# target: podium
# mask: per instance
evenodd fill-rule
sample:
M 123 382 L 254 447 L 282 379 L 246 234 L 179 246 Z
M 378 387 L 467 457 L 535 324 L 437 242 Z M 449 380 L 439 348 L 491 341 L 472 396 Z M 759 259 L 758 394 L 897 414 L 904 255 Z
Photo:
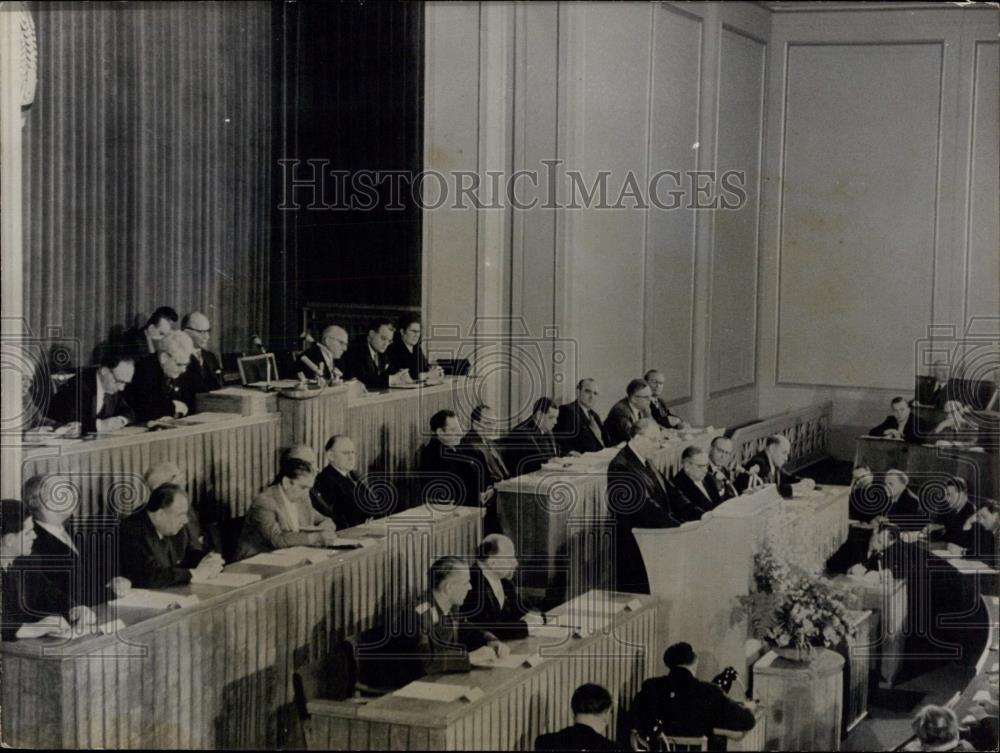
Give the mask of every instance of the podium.
M 748 595 L 752 581 L 754 554 L 768 544 L 776 555 L 810 570 L 820 570 L 827 557 L 846 540 L 848 529 L 848 488 L 831 486 L 791 500 L 782 499 L 773 484 L 754 492 L 731 499 L 697 520 L 672 529 L 633 529 L 649 579 L 651 593 L 665 597 L 671 605 L 668 642 L 685 641 L 692 644 L 699 656 L 699 674 L 710 676 L 727 666 L 734 666 L 746 678 L 748 626 L 744 620 L 732 620 L 738 597 Z

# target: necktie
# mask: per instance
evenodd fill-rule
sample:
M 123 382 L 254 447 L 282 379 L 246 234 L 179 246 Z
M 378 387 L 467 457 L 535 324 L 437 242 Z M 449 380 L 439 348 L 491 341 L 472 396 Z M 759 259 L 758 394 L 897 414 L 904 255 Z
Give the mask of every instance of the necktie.
M 595 437 L 600 441 L 602 440 L 602 435 L 596 416 L 593 411 L 588 411 L 588 416 L 589 420 L 590 428 Z

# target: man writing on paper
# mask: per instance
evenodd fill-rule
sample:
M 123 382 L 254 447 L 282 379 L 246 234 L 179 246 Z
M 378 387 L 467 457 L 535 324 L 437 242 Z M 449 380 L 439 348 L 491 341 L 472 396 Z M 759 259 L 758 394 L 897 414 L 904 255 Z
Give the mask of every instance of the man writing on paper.
M 103 353 L 98 366 L 83 369 L 61 387 L 48 407 L 48 418 L 59 425 L 79 422 L 82 434 L 101 433 L 115 431 L 135 421 L 135 414 L 124 395 L 124 391 L 132 381 L 135 370 L 134 357 L 121 351 L 109 350 Z
M 282 463 L 275 483 L 261 491 L 254 500 L 244 522 L 237 548 L 236 560 L 241 560 L 263 552 L 295 546 L 324 546 L 334 544 L 336 537 L 336 527 L 333 521 L 314 509 L 310 495 L 317 473 L 311 463 L 299 459 L 286 457 Z
M 189 498 L 182 488 L 173 484 L 164 484 L 153 490 L 145 507 L 128 517 L 121 525 L 119 533 L 120 561 L 122 575 L 130 580 L 133 586 L 141 588 L 162 588 L 189 583 L 193 579 L 208 579 L 220 573 L 224 564 L 221 555 L 201 549 L 191 539 L 186 528 L 188 522 Z
M 870 430 L 869 435 L 878 437 L 901 440 L 908 442 L 917 442 L 919 431 L 916 417 L 912 412 L 906 399 L 902 397 L 896 397 L 891 402 L 892 415 L 887 416 L 882 423 Z

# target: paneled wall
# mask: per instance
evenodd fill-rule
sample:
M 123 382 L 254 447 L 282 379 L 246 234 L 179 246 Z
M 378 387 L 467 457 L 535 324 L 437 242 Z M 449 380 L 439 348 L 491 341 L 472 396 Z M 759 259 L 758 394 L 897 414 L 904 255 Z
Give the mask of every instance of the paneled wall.
M 576 379 L 590 375 L 601 381 L 600 411 L 606 411 L 624 392 L 626 381 L 655 366 L 667 376 L 666 394 L 680 413 L 700 422 L 742 421 L 755 417 L 756 258 L 758 251 L 767 10 L 751 4 L 634 3 L 534 3 L 511 5 L 430 3 L 426 15 L 425 165 L 485 172 L 486 156 L 509 171 L 528 170 L 539 174 L 538 187 L 526 195 L 542 199 L 533 209 L 425 210 L 425 310 L 431 323 L 511 316 L 512 325 L 499 348 L 514 364 L 513 377 L 499 389 L 505 411 L 522 416 L 533 398 L 546 393 L 571 400 Z M 748 199 L 733 210 L 692 209 L 695 179 L 686 172 L 716 169 L 741 172 Z M 606 172 L 606 208 L 585 204 L 582 193 L 599 185 Z M 666 204 L 672 190 L 681 193 L 677 208 L 656 208 L 648 188 L 658 174 L 656 199 Z M 618 199 L 631 180 L 639 189 L 639 199 Z M 545 201 L 554 194 L 559 208 Z
M 994 10 L 929 9 L 774 13 L 769 57 L 764 236 L 761 264 L 760 407 L 762 414 L 832 398 L 839 454 L 850 457 L 855 434 L 884 417 L 892 394 L 911 394 L 915 372 L 924 372 L 929 358 L 959 359 L 959 341 L 973 317 L 991 317 L 976 324 L 995 337 L 998 308 L 998 173 L 997 152 L 998 18 Z M 946 334 L 928 347 L 928 328 L 933 324 Z

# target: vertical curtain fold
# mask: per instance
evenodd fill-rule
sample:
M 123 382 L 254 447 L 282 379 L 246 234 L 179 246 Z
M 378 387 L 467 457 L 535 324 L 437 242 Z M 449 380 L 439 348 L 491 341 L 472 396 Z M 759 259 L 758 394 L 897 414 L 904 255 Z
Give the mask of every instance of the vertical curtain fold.
M 39 41 L 39 87 L 25 135 L 25 311 L 31 331 L 42 338 L 58 327 L 62 337 L 78 340 L 80 363 L 89 361 L 92 349 L 116 330 L 127 328 L 160 305 L 171 305 L 181 313 L 203 310 L 213 322 L 212 349 L 227 352 L 241 349 L 251 332 L 267 337 L 272 129 L 272 10 L 269 2 L 224 2 L 115 6 L 96 4 L 40 6 L 34 9 Z

